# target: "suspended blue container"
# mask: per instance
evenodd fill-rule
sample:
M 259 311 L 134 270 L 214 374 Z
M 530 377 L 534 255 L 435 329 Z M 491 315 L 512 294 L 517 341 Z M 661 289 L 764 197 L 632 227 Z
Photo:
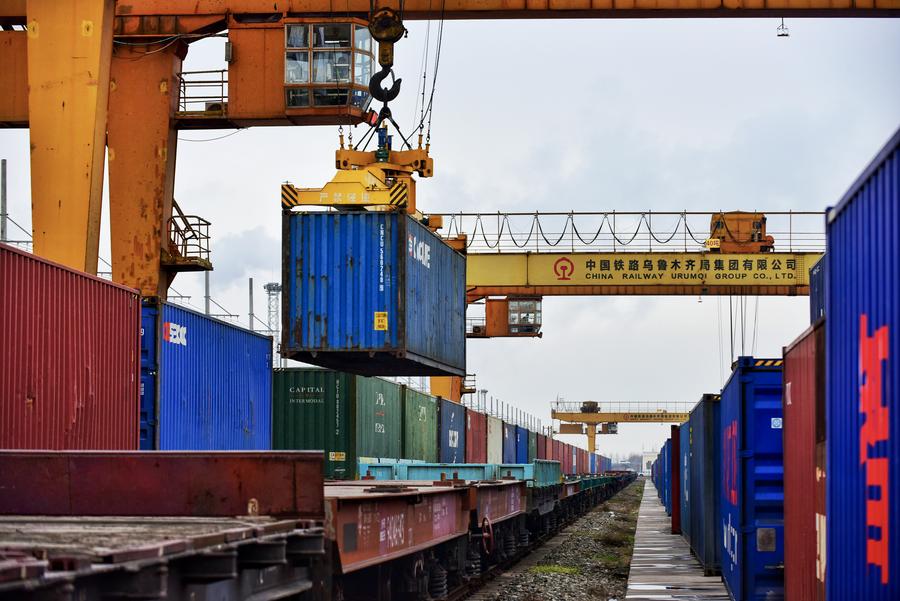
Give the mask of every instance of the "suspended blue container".
M 465 407 L 461 405 L 445 399 L 440 399 L 439 418 L 440 431 L 439 456 L 441 463 L 465 463 L 466 426 L 465 421 Z
M 363 375 L 465 375 L 465 258 L 423 225 L 405 213 L 360 211 L 354 212 L 285 213 L 283 220 L 283 305 L 284 325 L 282 347 L 284 356 L 302 362 Z
M 528 463 L 528 430 L 520 426 L 515 426 L 516 444 L 516 456 L 515 463 L 524 464 Z
M 690 533 L 690 545 L 707 576 L 719 574 L 721 570 L 720 566 L 722 531 L 719 518 L 720 512 L 722 453 L 720 423 L 720 396 L 713 394 L 705 394 L 690 413 L 691 435 L 690 480 L 690 517 L 688 521 Z
M 142 303 L 141 362 L 141 400 L 140 447 L 145 450 L 270 450 L 272 445 L 272 339 L 180 306 L 156 299 L 144 299 Z
M 515 425 L 503 422 L 503 464 L 510 464 L 517 463 L 516 429 Z
M 855 599 L 877 601 L 900 600 L 900 129 L 828 215 L 826 313 L 827 544 L 826 588 L 828 600 Z
M 720 508 L 723 579 L 734 601 L 776 601 L 784 597 L 783 475 L 782 410 L 782 359 L 761 359 L 750 357 L 739 357 L 721 395 L 722 482 Z
M 691 533 L 690 528 L 692 507 L 691 502 L 690 488 L 691 476 L 690 466 L 691 456 L 691 433 L 690 422 L 688 420 L 679 426 L 680 430 L 679 448 L 680 456 L 679 464 L 681 472 L 679 480 L 680 493 L 679 497 L 680 507 L 680 514 L 681 534 L 690 545 Z

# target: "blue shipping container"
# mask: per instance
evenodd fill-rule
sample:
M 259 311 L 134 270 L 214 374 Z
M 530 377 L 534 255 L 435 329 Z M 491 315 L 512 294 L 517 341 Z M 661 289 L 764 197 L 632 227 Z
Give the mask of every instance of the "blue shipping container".
M 283 271 L 284 355 L 298 361 L 365 375 L 465 375 L 465 259 L 419 222 L 405 214 L 380 212 L 329 212 L 325 213 L 285 213 L 283 224 Z
M 690 544 L 691 530 L 690 532 L 691 514 L 690 484 L 691 439 L 690 421 L 687 421 L 680 425 L 680 434 L 679 445 L 680 459 L 679 464 L 681 472 L 679 480 L 680 492 L 679 498 L 680 504 L 680 524 L 681 532 L 686 541 Z
M 593 474 L 599 473 L 599 468 L 598 463 L 599 457 L 594 453 L 589 453 L 589 472 Z
M 503 463 L 508 464 L 517 463 L 516 458 L 517 454 L 516 443 L 516 426 L 505 422 L 503 422 Z
M 465 463 L 465 438 L 466 434 L 465 419 L 465 406 L 441 398 L 439 411 L 440 431 L 439 457 L 441 463 Z
M 691 501 L 690 530 L 690 544 L 706 575 L 710 576 L 720 573 L 720 565 L 722 532 L 719 518 L 722 460 L 720 429 L 720 395 L 706 394 L 692 410 L 690 416 L 691 429 L 690 488 Z
M 810 323 L 813 324 L 825 316 L 825 292 L 827 276 L 827 258 L 824 256 L 809 269 L 810 305 Z
M 829 214 L 826 232 L 828 271 L 826 319 L 827 541 L 826 598 L 882 601 L 900 599 L 900 129 Z
M 515 463 L 524 464 L 528 463 L 528 430 L 519 426 L 515 426 L 516 446 L 516 456 Z
M 723 578 L 734 601 L 782 599 L 784 594 L 783 478 L 782 405 L 782 360 L 739 357 L 721 395 L 722 487 L 720 509 Z
M 176 305 L 154 299 L 142 301 L 140 446 L 144 450 L 271 450 L 272 382 L 272 339 Z

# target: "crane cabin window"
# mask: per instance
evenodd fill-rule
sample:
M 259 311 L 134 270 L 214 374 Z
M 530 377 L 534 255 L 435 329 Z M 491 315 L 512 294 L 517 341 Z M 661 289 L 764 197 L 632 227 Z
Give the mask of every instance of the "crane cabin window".
M 305 23 L 290 23 L 285 25 L 285 104 L 288 109 L 323 107 L 353 107 L 365 111 L 372 100 L 368 92 L 368 84 L 374 72 L 374 44 L 367 26 L 352 22 Z

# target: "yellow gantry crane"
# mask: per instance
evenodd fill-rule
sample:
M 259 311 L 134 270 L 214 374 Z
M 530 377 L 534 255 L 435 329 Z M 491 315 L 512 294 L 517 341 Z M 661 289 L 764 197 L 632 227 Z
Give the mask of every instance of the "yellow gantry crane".
M 594 453 L 596 449 L 596 434 L 616 434 L 618 423 L 626 422 L 637 423 L 682 423 L 689 418 L 688 403 L 656 403 L 634 402 L 608 403 L 593 401 L 573 402 L 557 401 L 552 404 L 551 418 L 561 421 L 559 434 L 570 434 L 587 435 L 588 452 Z M 685 411 L 657 408 L 661 405 L 677 405 Z

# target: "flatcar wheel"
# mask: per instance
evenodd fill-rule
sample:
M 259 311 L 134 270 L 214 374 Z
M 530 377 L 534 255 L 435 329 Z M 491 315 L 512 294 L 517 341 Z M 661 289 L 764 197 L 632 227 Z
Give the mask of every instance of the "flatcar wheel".
M 495 541 L 493 527 L 489 518 L 485 516 L 482 521 L 481 530 L 481 540 L 483 549 L 487 555 L 491 555 L 493 553 L 495 546 Z

